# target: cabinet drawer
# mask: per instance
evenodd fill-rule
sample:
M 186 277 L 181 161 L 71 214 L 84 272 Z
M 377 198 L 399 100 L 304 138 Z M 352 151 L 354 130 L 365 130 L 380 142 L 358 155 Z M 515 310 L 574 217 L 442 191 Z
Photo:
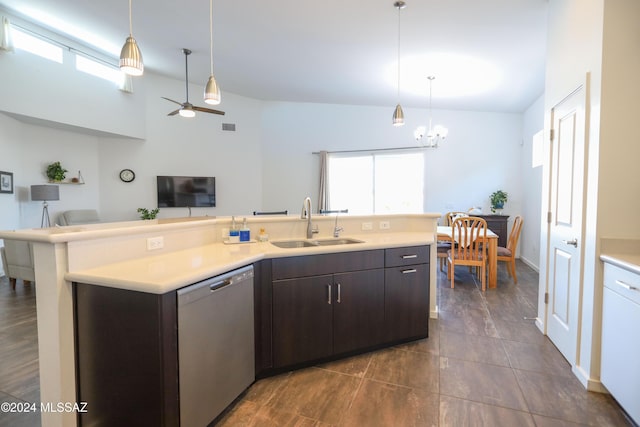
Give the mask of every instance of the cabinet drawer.
M 605 262 L 604 267 L 604 286 L 640 305 L 640 275 L 611 264 Z
M 386 249 L 385 252 L 385 267 L 392 267 L 408 265 L 429 263 L 429 246 L 415 246 L 413 247 L 409 247 Z
M 384 250 L 379 250 L 335 253 L 305 256 L 278 258 L 272 260 L 272 276 L 273 280 L 278 280 L 290 278 L 304 277 L 327 274 L 382 268 L 384 261 Z

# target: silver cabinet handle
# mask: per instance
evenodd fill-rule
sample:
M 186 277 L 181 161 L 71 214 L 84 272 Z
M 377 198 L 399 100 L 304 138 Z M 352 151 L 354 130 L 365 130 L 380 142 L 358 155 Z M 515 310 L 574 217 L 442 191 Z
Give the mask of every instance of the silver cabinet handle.
M 327 285 L 328 293 L 327 303 L 330 305 L 332 304 L 332 285 L 330 284 Z
M 638 287 L 631 285 L 628 284 L 620 280 L 616 280 L 615 282 L 616 284 L 621 286 L 628 290 L 633 291 L 640 291 L 640 290 Z
M 416 255 L 418 254 L 413 254 L 409 255 L 404 255 L 403 254 L 402 259 L 411 259 L 419 257 Z
M 408 269 L 406 270 L 402 270 L 402 274 L 406 274 L 415 273 L 418 271 L 415 269 Z
M 337 285 L 337 303 L 341 303 L 341 285 L 339 282 Z
M 563 243 L 569 245 L 571 245 L 577 248 L 578 244 L 578 242 L 577 238 L 572 239 L 574 240 L 562 240 Z

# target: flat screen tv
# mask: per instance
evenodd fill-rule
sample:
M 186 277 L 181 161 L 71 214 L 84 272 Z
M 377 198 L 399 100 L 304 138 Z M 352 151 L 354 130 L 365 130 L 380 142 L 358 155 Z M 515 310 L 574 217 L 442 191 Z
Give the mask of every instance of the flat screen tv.
M 215 184 L 215 177 L 197 177 L 175 176 L 157 176 L 157 199 L 159 208 L 174 207 L 216 207 Z

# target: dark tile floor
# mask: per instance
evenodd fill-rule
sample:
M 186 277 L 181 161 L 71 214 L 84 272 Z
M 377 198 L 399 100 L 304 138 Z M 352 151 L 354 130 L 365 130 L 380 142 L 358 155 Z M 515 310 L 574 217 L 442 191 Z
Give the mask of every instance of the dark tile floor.
M 520 261 L 518 265 L 519 285 L 512 284 L 504 268 L 500 267 L 498 288 L 482 293 L 476 279 L 464 267 L 456 270 L 456 287 L 451 289 L 444 273 L 438 273 L 440 318 L 430 322 L 430 338 L 265 379 L 257 382 L 229 408 L 219 422 L 219 426 L 451 426 L 542 426 L 547 427 L 574 426 L 626 426 L 631 424 L 613 399 L 606 395 L 586 391 L 571 372 L 569 365 L 549 340 L 526 317 L 536 318 L 538 274 Z
M 568 364 L 547 338 L 526 317 L 536 317 L 538 275 L 524 264 L 518 263 L 519 284 L 513 286 L 501 265 L 498 288 L 482 293 L 476 280 L 464 267 L 456 270 L 456 288 L 451 290 L 444 274 L 439 273 L 440 319 L 430 321 L 430 338 L 257 381 L 227 411 L 218 424 L 224 426 L 520 426 L 556 427 L 565 426 L 631 426 L 613 399 L 605 395 L 587 392 L 573 375 Z M 37 342 L 35 308 L 35 286 L 25 287 L 19 282 L 15 292 L 11 290 L 5 277 L 0 279 L 0 402 L 39 402 Z M 0 426 L 40 426 L 39 414 L 10 414 L 0 412 Z

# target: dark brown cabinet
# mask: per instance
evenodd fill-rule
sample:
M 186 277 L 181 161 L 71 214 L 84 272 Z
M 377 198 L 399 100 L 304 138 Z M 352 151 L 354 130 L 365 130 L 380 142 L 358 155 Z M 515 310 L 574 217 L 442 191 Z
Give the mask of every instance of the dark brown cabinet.
M 378 269 L 294 279 L 281 280 L 273 283 L 273 339 L 274 347 L 273 358 L 275 367 L 287 366 L 373 346 L 379 343 L 382 335 L 384 296 L 384 274 L 382 269 Z
M 498 246 L 506 247 L 508 239 L 508 215 L 475 215 L 484 219 L 487 223 L 487 227 L 496 234 L 498 235 Z
M 272 260 L 272 338 L 273 368 L 282 368 L 377 347 L 396 342 L 427 337 L 429 312 L 429 245 L 415 247 L 285 258 Z
M 387 249 L 385 254 L 385 325 L 386 341 L 390 342 L 404 340 L 428 337 L 429 304 L 429 246 L 418 246 L 414 247 Z
M 273 367 L 277 368 L 294 365 L 376 345 L 381 341 L 383 331 L 384 283 L 383 250 L 275 259 L 272 264 L 273 276 Z
M 172 292 L 162 295 L 153 294 L 78 283 L 74 283 L 77 395 L 78 401 L 88 402 L 88 412 L 79 414 L 78 424 L 96 426 L 179 426 L 179 416 L 176 293 Z

